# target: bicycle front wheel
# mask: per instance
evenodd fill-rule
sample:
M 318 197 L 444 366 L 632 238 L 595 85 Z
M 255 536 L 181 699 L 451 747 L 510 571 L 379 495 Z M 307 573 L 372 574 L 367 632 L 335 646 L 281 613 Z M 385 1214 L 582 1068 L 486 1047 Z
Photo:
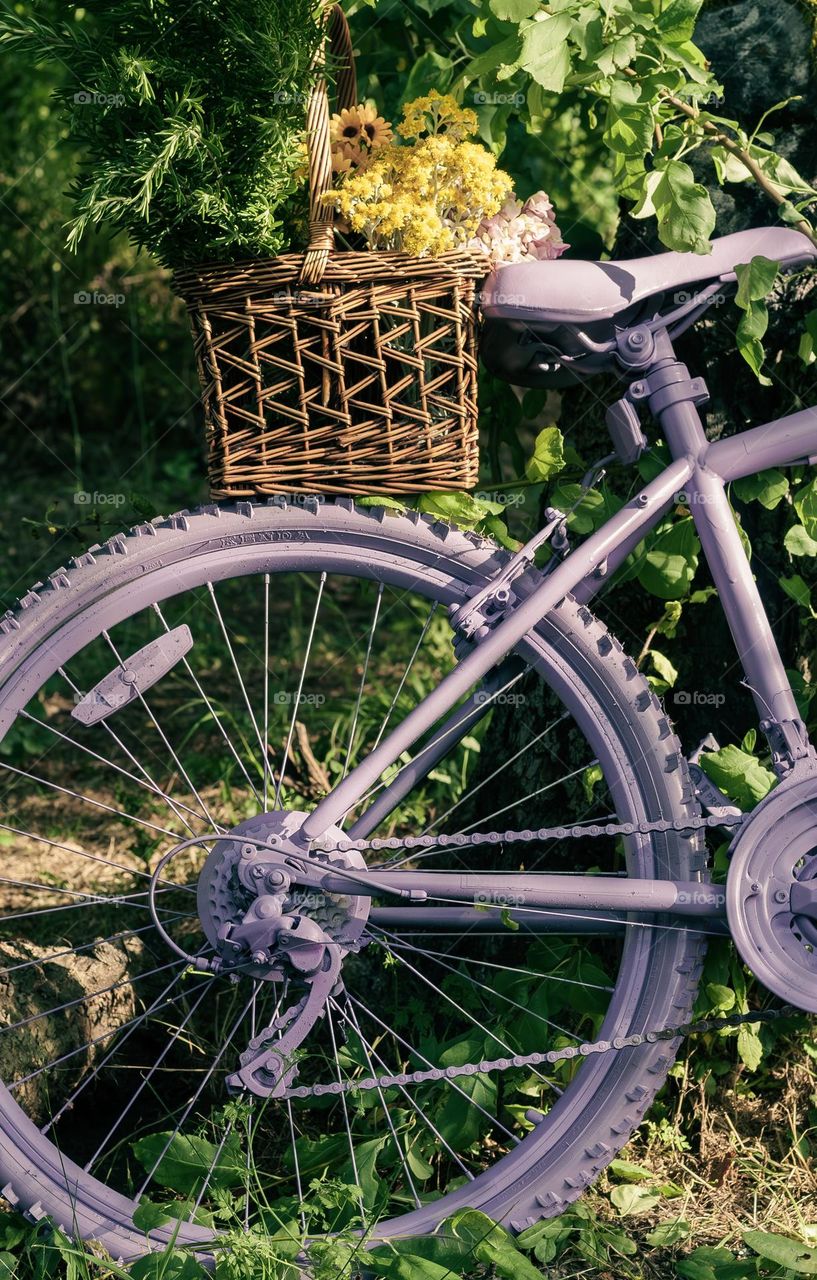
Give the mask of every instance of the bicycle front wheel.
M 79 558 L 31 591 L 4 620 L 0 652 L 3 913 L 0 951 L 7 1010 L 0 1036 L 0 1179 L 11 1202 L 127 1259 L 166 1242 L 216 1249 L 219 1233 L 268 1234 L 289 1257 L 298 1240 L 358 1231 L 371 1239 L 426 1233 L 465 1205 L 519 1229 L 573 1201 L 628 1139 L 664 1079 L 677 1045 L 665 1041 L 555 1064 L 446 1078 L 444 1067 L 619 1037 L 685 1022 L 694 1002 L 704 939 L 696 932 L 644 919 L 614 929 L 576 914 L 576 936 L 518 927 L 512 897 L 496 928 L 401 929 L 397 910 L 371 914 L 343 963 L 342 978 L 293 1064 L 307 1097 L 230 1097 L 224 1087 L 258 1028 L 285 1021 L 301 989 L 257 967 L 227 975 L 193 972 L 155 932 L 147 906 L 147 884 L 159 860 L 177 844 L 197 838 L 160 881 L 156 907 L 164 929 L 194 955 L 243 900 L 232 869 L 208 884 L 210 920 L 202 922 L 197 892 L 214 840 L 265 816 L 307 812 L 453 664 L 446 609 L 496 572 L 506 557 L 490 543 L 413 513 L 358 508 L 346 501 L 209 507 L 136 528 Z M 529 674 L 511 679 L 524 743 L 503 755 L 487 715 L 383 818 L 378 837 L 502 829 L 537 803 L 563 825 L 684 818 L 697 811 L 684 759 L 662 708 L 631 660 L 590 611 L 568 599 L 518 649 Z M 521 867 L 690 880 L 705 874 L 700 838 L 669 832 L 469 851 L 469 866 L 515 873 Z M 353 908 L 339 895 L 300 893 L 286 908 L 342 930 Z M 349 1091 L 348 1081 L 430 1069 L 442 1078 Z M 537 762 L 535 796 L 514 791 L 521 756 Z M 420 865 L 440 869 L 459 864 L 451 847 L 435 849 Z M 142 689 L 147 662 L 157 682 Z M 309 1086 L 336 1082 L 333 1095 Z

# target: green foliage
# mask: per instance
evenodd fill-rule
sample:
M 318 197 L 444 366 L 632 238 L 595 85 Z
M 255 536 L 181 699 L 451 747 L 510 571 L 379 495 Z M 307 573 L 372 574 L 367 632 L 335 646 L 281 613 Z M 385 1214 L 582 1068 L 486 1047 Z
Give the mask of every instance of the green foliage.
M 75 210 L 68 237 L 72 248 L 89 229 L 102 224 L 125 231 L 167 265 L 277 253 L 289 243 L 283 222 L 292 222 L 299 188 L 306 98 L 321 30 L 314 0 L 246 0 L 186 3 L 181 0 L 94 0 L 60 18 L 50 17 L 50 6 L 41 2 L 18 10 L 5 9 L 0 17 L 0 41 L 8 53 L 59 64 L 66 72 L 55 91 L 82 161 L 72 188 Z

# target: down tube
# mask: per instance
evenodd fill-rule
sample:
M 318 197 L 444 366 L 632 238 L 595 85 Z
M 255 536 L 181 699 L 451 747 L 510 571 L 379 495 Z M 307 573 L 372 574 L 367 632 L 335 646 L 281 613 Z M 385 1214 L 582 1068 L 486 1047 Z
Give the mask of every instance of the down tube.
M 673 494 L 686 487 L 694 468 L 690 458 L 678 459 L 619 510 L 606 524 L 580 544 L 567 558 L 550 571 L 539 586 L 504 618 L 502 622 L 440 681 L 437 685 L 348 776 L 324 798 L 301 826 L 295 838 L 304 847 L 323 836 L 328 827 L 340 821 L 390 766 L 459 701 L 487 672 L 499 663 L 553 608 L 581 582 L 601 572 L 622 542 L 642 535 L 657 522 Z
M 697 465 L 687 488 L 693 518 L 743 670 L 761 720 L 771 719 L 776 722 L 799 721 L 799 712 L 725 491 L 724 480 L 705 465 Z

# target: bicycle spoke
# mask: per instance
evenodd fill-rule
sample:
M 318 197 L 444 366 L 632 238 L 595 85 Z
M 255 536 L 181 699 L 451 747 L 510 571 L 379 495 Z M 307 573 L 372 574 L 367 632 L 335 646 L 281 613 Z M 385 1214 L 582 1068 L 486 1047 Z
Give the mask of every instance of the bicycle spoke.
M 119 1127 L 179 1038 L 186 1027 L 210 991 L 212 979 L 204 984 L 202 991 L 170 1038 L 163 1047 L 156 1059 L 92 1155 L 84 1165 L 85 1171 L 90 1171 L 110 1142 L 112 1137 Z M 148 1177 L 148 1183 L 170 1145 L 170 1141 Z M 137 1194 L 137 1200 L 144 1192 L 144 1185 Z
M 413 1198 L 416 1207 L 421 1208 L 421 1202 L 405 1155 L 402 1148 L 382 1089 L 378 1084 L 377 1091 L 383 1113 Z M 359 1026 L 357 1017 L 351 1006 L 347 1006 L 347 1012 L 361 1045 L 370 1075 L 376 1076 L 368 1045 Z M 330 997 L 333 1004 L 337 1006 L 336 1001 Z
M 225 1041 L 221 1046 L 207 1071 L 161 1151 L 135 1195 L 135 1199 L 141 1199 L 160 1165 L 200 1096 L 213 1076 L 223 1056 L 231 1045 L 238 1028 L 251 1008 L 253 997 L 257 992 L 260 983 L 255 981 L 253 992 L 230 1031 Z
M 354 745 L 354 741 L 367 677 L 374 639 L 379 617 L 384 588 L 382 581 L 378 588 L 371 625 L 369 630 L 364 661 L 355 704 L 341 779 L 345 779 L 348 773 Z
M 257 802 L 261 805 L 261 798 L 233 742 L 194 671 L 187 656 L 183 654 L 182 662 L 196 689 L 203 701 L 211 718 L 215 724 L 245 779 L 250 787 Z M 171 631 L 158 604 L 152 606 L 167 634 Z
M 381 724 L 373 744 L 372 751 L 378 746 L 388 725 L 402 693 L 403 689 L 427 634 L 439 606 L 439 601 L 433 601 L 430 608 L 424 625 L 389 706 Z
M 304 657 L 292 714 L 284 747 L 279 776 L 275 791 L 273 809 L 279 809 L 281 792 L 285 777 L 291 745 L 294 734 L 308 664 L 312 648 L 318 616 L 327 577 L 325 572 L 321 574 Z
M 35 718 L 23 709 L 19 715 L 38 726 L 47 730 L 52 734 L 131 781 L 141 788 L 155 795 L 166 803 L 168 807 L 184 825 L 191 836 L 195 833 L 185 813 L 190 814 L 200 820 L 200 815 L 182 803 L 171 798 L 142 770 L 144 777 L 140 778 L 121 766 L 99 754 L 77 739 L 63 733 L 46 721 Z M 102 725 L 107 727 L 107 721 L 100 721 Z
M 254 713 L 240 669 L 215 592 L 212 582 L 208 582 L 207 587 L 217 618 L 220 629 L 241 691 L 242 697 L 262 755 L 261 762 L 265 777 L 270 767 L 269 760 L 264 758 L 265 744 Z
M 182 777 L 201 808 L 203 816 L 213 832 L 220 832 L 224 829 L 216 823 L 160 724 L 157 716 L 151 709 L 138 685 L 134 684 L 133 687 L 146 715 L 158 734 L 171 756 Z M 127 665 L 119 654 L 108 632 L 103 630 L 102 634 L 121 669 L 123 673 L 127 673 Z
M 414 1046 L 358 999 L 350 996 L 350 1000 L 355 1004 L 386 1032 L 428 1068 L 434 1069 L 434 1064 Z M 441 1081 L 462 1096 L 486 1118 L 495 1127 L 501 1130 L 509 1140 L 516 1144 L 520 1141 L 519 1137 L 506 1128 L 497 1117 L 493 1115 L 473 1098 L 454 1080 L 442 1075 Z

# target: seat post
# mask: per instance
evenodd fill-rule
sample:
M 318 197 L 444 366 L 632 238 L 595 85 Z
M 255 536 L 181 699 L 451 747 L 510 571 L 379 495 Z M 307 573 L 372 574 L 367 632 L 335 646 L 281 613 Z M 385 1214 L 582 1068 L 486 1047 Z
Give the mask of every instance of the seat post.
M 644 403 L 653 418 L 659 425 L 673 459 L 690 456 L 697 459 L 707 447 L 707 439 L 698 408 L 709 400 L 709 394 L 703 378 L 692 378 L 686 365 L 677 359 L 669 333 L 663 328 L 654 331 L 645 325 L 624 331 L 617 339 L 617 357 L 620 364 L 635 373 L 644 372 L 629 385 L 628 397 L 634 405 Z

